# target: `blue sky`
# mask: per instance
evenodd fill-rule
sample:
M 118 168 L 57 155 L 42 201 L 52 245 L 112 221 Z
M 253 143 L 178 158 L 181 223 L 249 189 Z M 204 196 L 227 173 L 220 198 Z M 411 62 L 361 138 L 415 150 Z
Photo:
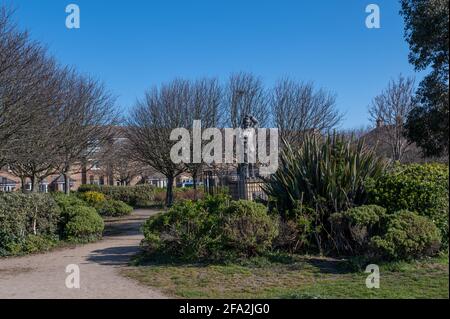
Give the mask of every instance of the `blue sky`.
M 403 21 L 399 14 L 400 6 L 398 0 L 270 0 L 131 0 L 127 1 L 89 0 L 0 0 L 3 3 L 11 4 L 17 9 L 16 18 L 19 24 L 30 31 L 32 38 L 44 42 L 60 62 L 77 67 L 81 72 L 90 74 L 103 81 L 118 98 L 119 104 L 126 112 L 147 88 L 176 77 L 193 78 L 207 76 L 214 76 L 224 80 L 233 72 L 246 71 L 259 75 L 269 87 L 280 77 L 288 76 L 298 80 L 313 81 L 318 87 L 322 87 L 337 93 L 338 109 L 346 115 L 342 128 L 354 128 L 369 124 L 367 106 L 373 97 L 383 89 L 391 78 L 397 77 L 399 73 L 416 76 L 418 83 L 421 78 L 408 63 L 408 47 L 403 37 Z M 65 27 L 65 7 L 71 3 L 79 4 L 81 12 L 81 29 L 71 31 Z M 365 24 L 366 15 L 365 7 L 371 3 L 379 4 L 381 11 L 381 29 L 366 29 Z

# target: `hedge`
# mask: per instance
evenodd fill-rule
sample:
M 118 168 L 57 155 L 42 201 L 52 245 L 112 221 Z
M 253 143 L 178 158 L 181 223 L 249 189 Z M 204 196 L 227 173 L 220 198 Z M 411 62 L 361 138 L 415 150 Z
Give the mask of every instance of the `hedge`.
M 81 193 L 92 192 L 98 192 L 104 194 L 108 199 L 117 200 L 124 202 L 129 205 L 135 207 L 144 207 L 152 205 L 154 203 L 155 191 L 155 187 L 148 185 L 124 186 L 112 186 L 86 185 L 81 185 L 77 191 Z
M 0 194 L 0 255 L 8 254 L 8 250 L 13 246 L 19 244 L 24 243 L 30 235 L 41 236 L 52 236 L 57 233 L 61 210 L 53 198 L 46 194 L 30 194 L 9 193 L 5 194 Z

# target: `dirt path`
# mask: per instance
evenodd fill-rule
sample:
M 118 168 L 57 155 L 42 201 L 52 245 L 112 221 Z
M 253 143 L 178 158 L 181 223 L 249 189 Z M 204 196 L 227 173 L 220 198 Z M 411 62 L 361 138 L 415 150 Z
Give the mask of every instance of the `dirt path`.
M 108 222 L 104 239 L 96 243 L 54 251 L 49 253 L 10 259 L 0 259 L 0 299 L 31 299 L 74 299 L 141 299 L 164 298 L 159 292 L 149 289 L 119 275 L 120 268 L 126 267 L 131 256 L 138 252 L 140 240 L 142 239 L 139 229 L 143 222 L 150 216 L 157 212 L 149 210 L 136 210 L 131 216 L 125 219 Z M 68 289 L 65 284 L 67 275 L 66 267 L 71 264 L 78 265 L 80 270 L 80 289 Z

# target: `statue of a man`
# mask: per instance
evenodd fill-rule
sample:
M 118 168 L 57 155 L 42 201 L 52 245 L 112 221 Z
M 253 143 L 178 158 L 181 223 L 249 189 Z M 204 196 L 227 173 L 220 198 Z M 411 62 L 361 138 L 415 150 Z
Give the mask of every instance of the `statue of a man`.
M 259 123 L 256 118 L 250 115 L 245 115 L 242 122 L 240 136 L 241 142 L 243 146 L 244 162 L 239 165 L 239 175 L 243 178 L 255 178 L 256 149 L 256 129 Z

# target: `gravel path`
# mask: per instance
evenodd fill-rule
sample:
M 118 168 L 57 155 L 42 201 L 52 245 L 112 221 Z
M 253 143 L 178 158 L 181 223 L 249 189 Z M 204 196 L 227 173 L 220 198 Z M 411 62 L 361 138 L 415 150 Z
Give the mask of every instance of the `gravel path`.
M 139 249 L 139 244 L 142 238 L 139 229 L 145 219 L 158 212 L 150 210 L 136 210 L 131 216 L 124 219 L 108 221 L 104 239 L 96 243 L 53 251 L 48 253 L 17 258 L 0 259 L 0 299 L 148 299 L 165 297 L 157 291 L 141 286 L 137 283 L 121 276 L 119 272 L 121 268 L 126 267 L 129 260 Z M 78 265 L 80 270 L 80 289 L 68 289 L 65 282 L 68 275 L 65 268 L 71 264 Z

